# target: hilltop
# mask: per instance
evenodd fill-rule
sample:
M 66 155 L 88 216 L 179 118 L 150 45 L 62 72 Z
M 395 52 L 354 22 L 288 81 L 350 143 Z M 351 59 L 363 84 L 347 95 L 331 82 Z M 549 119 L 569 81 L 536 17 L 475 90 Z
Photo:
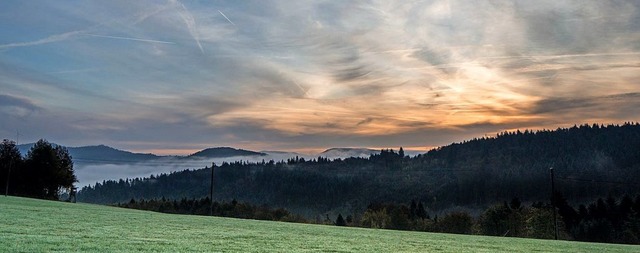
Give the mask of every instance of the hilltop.
M 209 148 L 199 151 L 188 156 L 188 157 L 207 158 L 235 157 L 236 156 L 266 156 L 267 154 L 265 153 L 233 148 L 229 147 L 217 147 L 215 148 Z

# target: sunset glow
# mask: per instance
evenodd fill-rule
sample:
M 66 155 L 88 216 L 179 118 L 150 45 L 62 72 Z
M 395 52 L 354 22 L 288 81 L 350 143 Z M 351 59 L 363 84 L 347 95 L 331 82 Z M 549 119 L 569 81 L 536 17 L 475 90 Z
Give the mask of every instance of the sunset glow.
M 9 1 L 0 4 L 0 137 L 14 140 L 19 130 L 21 143 L 44 138 L 67 145 L 105 144 L 130 150 L 181 154 L 206 147 L 227 146 L 257 150 L 320 150 L 332 147 L 432 147 L 512 129 L 542 129 L 586 123 L 620 123 L 640 120 L 640 7 L 639 1 L 520 1 L 478 2 L 447 0 L 421 1 L 241 1 L 205 2 L 195 1 Z

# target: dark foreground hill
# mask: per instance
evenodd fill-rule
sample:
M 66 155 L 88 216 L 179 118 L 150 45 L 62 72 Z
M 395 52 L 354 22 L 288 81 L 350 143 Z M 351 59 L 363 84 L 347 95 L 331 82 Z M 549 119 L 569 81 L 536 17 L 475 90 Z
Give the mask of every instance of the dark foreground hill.
M 256 204 L 265 204 L 275 207 L 284 207 L 296 212 L 310 216 L 332 210 L 344 213 L 361 213 L 371 203 L 407 203 L 412 200 L 421 201 L 432 211 L 456 206 L 480 208 L 517 197 L 524 202 L 542 201 L 548 202 L 550 190 L 549 167 L 555 168 L 557 190 L 571 203 L 588 203 L 599 197 L 633 195 L 640 192 L 640 124 L 626 124 L 605 126 L 587 125 L 555 130 L 506 132 L 490 138 L 481 138 L 445 146 L 414 157 L 405 156 L 403 151 L 385 150 L 368 158 L 354 158 L 330 160 L 322 158 L 310 160 L 292 159 L 283 162 L 243 163 L 225 163 L 215 168 L 215 198 L 221 200 L 235 199 Z M 206 197 L 209 193 L 211 167 L 197 170 L 176 172 L 142 179 L 108 181 L 83 188 L 77 197 L 81 201 L 95 203 L 112 203 L 128 201 L 132 198 L 139 199 L 165 198 L 172 199 Z

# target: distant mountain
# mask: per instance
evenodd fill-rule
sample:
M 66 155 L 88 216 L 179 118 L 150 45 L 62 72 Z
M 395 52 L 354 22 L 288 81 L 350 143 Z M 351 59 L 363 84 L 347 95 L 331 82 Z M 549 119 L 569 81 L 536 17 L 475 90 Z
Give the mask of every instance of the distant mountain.
M 221 158 L 225 157 L 246 156 L 266 156 L 267 154 L 265 153 L 233 148 L 227 147 L 217 147 L 215 148 L 208 148 L 197 152 L 188 156 L 190 158 Z
M 75 162 L 98 163 L 133 163 L 158 159 L 162 157 L 152 154 L 135 153 L 117 149 L 104 145 L 93 145 L 95 146 L 66 147 Z M 24 157 L 28 152 L 35 143 L 31 143 L 29 144 L 24 144 L 17 146 Z M 59 144 L 52 143 L 53 147 Z
M 73 158 L 79 160 L 83 160 L 95 162 L 108 161 L 136 162 L 143 161 L 154 160 L 162 157 L 153 154 L 147 153 L 135 153 L 127 151 L 116 149 L 108 146 L 102 145 L 98 145 L 96 146 L 92 146 L 74 147 L 68 148 Z
M 380 150 L 377 150 L 365 148 L 331 148 L 326 150 L 318 155 L 330 159 L 339 158 L 360 157 L 367 158 L 371 155 L 380 153 Z
M 268 154 L 261 152 L 256 152 L 247 150 L 224 147 L 208 148 L 197 152 L 188 156 L 179 157 L 173 156 L 160 156 L 148 153 L 137 153 L 121 150 L 104 145 L 92 145 L 94 146 L 67 147 L 68 150 L 75 162 L 84 163 L 102 163 L 106 164 L 121 163 L 134 163 L 160 159 L 165 158 L 222 158 L 242 156 L 265 156 Z M 23 156 L 26 156 L 28 152 L 35 143 L 29 143 L 18 145 L 18 148 Z M 52 143 L 53 147 L 59 144 Z

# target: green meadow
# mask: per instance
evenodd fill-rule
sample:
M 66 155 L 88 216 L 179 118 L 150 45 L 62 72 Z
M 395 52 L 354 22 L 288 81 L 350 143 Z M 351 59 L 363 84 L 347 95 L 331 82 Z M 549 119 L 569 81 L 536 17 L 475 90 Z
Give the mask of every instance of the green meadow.
M 5 252 L 129 252 L 133 251 L 170 252 L 640 252 L 640 246 L 589 243 L 561 241 L 446 234 L 355 228 L 225 218 L 166 214 L 104 206 L 78 203 L 70 203 L 1 196 L 0 201 L 0 251 Z

